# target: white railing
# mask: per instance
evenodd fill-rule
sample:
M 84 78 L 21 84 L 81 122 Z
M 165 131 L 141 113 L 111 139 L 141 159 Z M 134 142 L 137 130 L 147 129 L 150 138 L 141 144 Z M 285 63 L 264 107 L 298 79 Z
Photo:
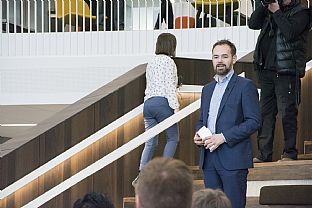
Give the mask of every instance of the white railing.
M 252 11 L 252 0 L 177 0 L 173 1 L 167 0 L 1 0 L 0 2 L 2 21 L 2 33 L 40 33 L 61 32 L 106 31 L 141 30 L 192 28 L 224 26 L 237 26 L 246 25 L 247 18 Z M 200 15 L 197 11 L 205 12 L 207 18 L 195 18 Z M 161 13 L 161 19 L 166 22 L 166 26 L 163 24 L 156 24 Z M 210 24 L 204 22 L 209 19 Z
M 219 39 L 224 38 L 230 39 L 238 45 L 237 49 L 249 52 L 254 48 L 258 32 L 252 31 L 247 28 L 246 23 L 253 9 L 251 0 L 177 0 L 172 3 L 168 0 L 91 0 L 88 6 L 89 0 L 0 0 L 0 14 L 2 18 L 2 29 L 0 35 L 0 56 L 4 57 L 9 56 L 79 56 L 153 54 L 154 50 L 155 40 L 159 33 L 166 31 L 173 33 L 177 36 L 178 42 L 177 54 L 183 56 L 200 57 L 204 50 L 206 54 L 212 43 Z M 164 21 L 157 24 L 160 15 Z M 173 13 L 171 11 L 171 4 Z
M 33 208 L 38 207 L 42 205 L 61 193 L 98 171 L 113 162 L 120 158 L 144 143 L 150 138 L 160 133 L 171 126 L 192 113 L 199 109 L 200 105 L 200 99 L 199 99 L 184 108 L 170 117 L 165 120 L 154 127 L 146 131 L 120 147 L 87 167 L 64 181 L 49 190 L 33 200 L 29 202 L 22 207 L 27 208 Z
M 132 119 L 139 115 L 143 112 L 143 103 L 141 105 L 132 110 L 114 121 L 98 131 L 77 144 L 65 151 L 49 161 L 39 167 L 23 177 L 11 184 L 2 190 L 0 190 L 0 200 L 8 196 L 24 186 L 37 178 L 68 159 L 84 149 L 89 146 L 93 144 L 114 130 L 128 122 Z
M 225 38 L 232 40 L 238 47 L 238 51 L 249 52 L 253 50 L 259 31 L 252 31 L 246 26 L 249 18 L 256 4 L 255 0 L 0 0 L 0 16 L 2 16 L 2 29 L 0 33 L 0 56 L 80 56 L 146 54 L 153 54 L 155 40 L 159 33 L 165 30 L 178 35 L 178 55 L 185 56 L 189 54 L 193 57 L 201 58 L 199 54 L 203 53 L 203 48 L 210 48 L 213 41 Z M 309 0 L 303 0 L 309 6 Z M 243 44 L 243 49 L 237 44 Z M 183 48 L 182 45 L 189 45 Z
M 0 190 L 0 200 L 8 196 L 26 185 L 37 178 L 76 154 L 84 149 L 89 146 L 93 144 L 111 132 L 116 129 L 128 122 L 132 119 L 139 115 L 143 113 L 143 104 L 142 104 L 127 113 L 101 129 L 83 140 L 69 149 L 42 165 L 28 174 L 6 187 L 2 190 Z M 184 85 L 179 87 L 179 92 L 183 93 L 194 92 L 201 93 L 202 86 Z M 184 109 L 179 115 L 178 120 L 180 120 L 188 115 L 198 109 L 191 108 L 191 106 L 195 107 L 197 106 L 193 104 Z M 189 114 L 185 115 L 188 111 Z M 164 125 L 168 125 L 165 122 Z M 133 149 L 137 147 L 136 145 Z

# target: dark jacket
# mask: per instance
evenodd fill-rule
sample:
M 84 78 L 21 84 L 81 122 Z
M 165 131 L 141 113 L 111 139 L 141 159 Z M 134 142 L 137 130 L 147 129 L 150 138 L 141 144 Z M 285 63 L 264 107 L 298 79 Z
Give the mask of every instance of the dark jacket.
M 244 169 L 253 167 L 252 158 L 251 135 L 260 128 L 261 118 L 258 93 L 255 84 L 251 80 L 244 78 L 238 76 L 234 73 L 228 84 L 227 89 L 224 93 L 220 105 L 215 126 L 216 133 L 222 133 L 226 139 L 226 143 L 219 146 L 214 152 L 225 169 L 230 170 Z M 217 82 L 214 80 L 204 87 L 202 91 L 201 100 L 200 117 L 196 128 L 197 130 L 203 126 L 207 126 L 209 112 L 211 99 Z M 202 169 L 206 160 L 210 161 L 211 153 L 201 146 L 200 159 L 199 164 Z
M 261 29 L 254 54 L 254 62 L 256 65 L 256 69 L 272 70 L 276 70 L 278 74 L 285 75 L 296 75 L 303 77 L 305 73 L 307 44 L 307 38 L 309 26 L 309 14 L 307 9 L 295 0 L 291 4 L 286 7 L 282 8 L 274 13 L 270 13 L 264 6 L 260 5 L 252 14 L 249 23 L 249 28 L 258 30 Z M 268 40 L 268 37 L 271 37 L 269 45 L 265 46 L 268 41 L 263 41 L 263 39 Z M 265 47 L 266 51 L 261 47 Z

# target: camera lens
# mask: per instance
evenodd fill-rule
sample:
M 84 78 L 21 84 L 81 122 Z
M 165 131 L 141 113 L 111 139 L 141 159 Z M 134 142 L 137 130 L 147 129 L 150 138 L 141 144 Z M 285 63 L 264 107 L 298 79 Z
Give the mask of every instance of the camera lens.
M 261 0 L 262 4 L 265 5 L 272 4 L 270 3 L 274 3 L 277 1 L 273 0 Z

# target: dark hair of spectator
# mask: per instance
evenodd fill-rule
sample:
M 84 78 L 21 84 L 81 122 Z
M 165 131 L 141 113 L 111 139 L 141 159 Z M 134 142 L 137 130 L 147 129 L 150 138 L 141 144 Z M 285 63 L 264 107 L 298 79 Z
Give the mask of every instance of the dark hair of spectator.
M 176 43 L 177 45 L 176 39 L 174 35 L 170 33 L 163 33 L 159 35 L 157 39 L 156 46 L 155 54 L 163 54 L 171 57 L 175 57 L 176 47 Z
M 82 199 L 79 199 L 74 203 L 73 208 L 114 208 L 114 206 L 111 200 L 105 193 L 105 195 L 98 193 L 94 192 L 86 194 Z
M 236 48 L 234 44 L 228 40 L 221 40 L 217 41 L 213 46 L 212 51 L 213 53 L 214 48 L 217 46 L 224 45 L 228 45 L 230 47 L 232 56 L 236 55 Z

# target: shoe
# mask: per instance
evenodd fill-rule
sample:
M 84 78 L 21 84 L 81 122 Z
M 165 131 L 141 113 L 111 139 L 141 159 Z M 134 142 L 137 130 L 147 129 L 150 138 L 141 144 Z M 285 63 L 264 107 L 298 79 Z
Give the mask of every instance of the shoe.
M 139 178 L 139 174 L 132 182 L 132 185 L 135 189 L 135 187 L 137 184 Z
M 253 157 L 253 163 L 264 163 L 264 161 L 260 159 L 255 157 L 254 159 Z
M 285 156 L 282 155 L 280 160 L 278 160 L 278 162 L 287 161 L 295 161 L 295 159 Z

